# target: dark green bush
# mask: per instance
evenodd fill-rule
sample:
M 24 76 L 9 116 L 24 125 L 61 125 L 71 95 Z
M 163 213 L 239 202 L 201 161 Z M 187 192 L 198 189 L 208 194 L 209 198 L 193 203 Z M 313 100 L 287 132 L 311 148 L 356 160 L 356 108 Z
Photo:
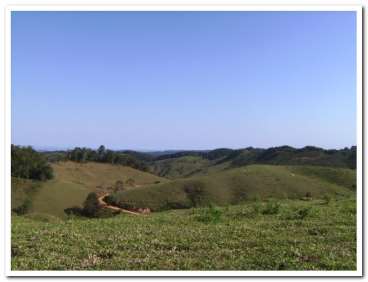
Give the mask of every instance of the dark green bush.
M 203 223 L 218 223 L 220 220 L 222 216 L 222 210 L 212 205 L 209 206 L 211 207 L 199 209 L 201 210 L 200 211 L 195 217 L 196 220 Z
M 96 193 L 94 192 L 90 192 L 92 193 L 89 193 L 84 203 L 83 209 L 83 213 L 85 216 L 92 217 L 96 217 L 99 208 L 98 203 L 98 198 Z
M 104 196 L 104 200 L 107 204 L 112 205 L 118 206 L 119 200 L 119 196 L 118 198 L 117 194 L 113 193 L 114 194 L 110 194 L 105 197 Z
M 84 204 L 83 208 L 76 206 L 70 208 L 64 209 L 64 212 L 69 216 L 83 216 L 93 218 L 105 218 L 113 216 L 119 213 L 119 211 L 115 211 L 108 208 L 104 208 L 99 206 L 97 194 L 93 192 L 89 193 L 84 203 Z M 105 202 L 110 203 L 108 202 L 113 201 L 113 195 L 110 195 L 104 198 Z
M 269 215 L 278 214 L 280 209 L 280 204 L 278 202 L 270 201 L 266 203 L 266 205 L 261 211 L 261 213 L 265 215 Z
M 30 198 L 27 198 L 23 203 L 23 204 L 17 207 L 12 209 L 12 211 L 16 213 L 18 215 L 24 215 L 30 212 L 32 207 L 32 202 Z
M 44 181 L 53 178 L 53 171 L 51 167 L 48 163 L 43 155 L 32 149 L 32 147 L 23 147 L 11 145 L 11 176 L 21 178 L 39 180 Z
M 202 183 L 195 181 L 187 183 L 184 186 L 184 191 L 186 194 L 192 205 L 190 206 L 194 207 L 198 207 L 205 204 L 206 200 L 206 193 Z
M 75 207 L 72 207 L 64 209 L 64 213 L 68 215 L 81 216 L 83 216 L 84 215 L 83 208 L 77 206 L 73 206 Z
M 115 211 L 110 209 L 104 208 L 102 208 L 97 210 L 94 217 L 101 218 L 106 218 L 111 217 L 115 215 L 120 213 L 119 211 Z

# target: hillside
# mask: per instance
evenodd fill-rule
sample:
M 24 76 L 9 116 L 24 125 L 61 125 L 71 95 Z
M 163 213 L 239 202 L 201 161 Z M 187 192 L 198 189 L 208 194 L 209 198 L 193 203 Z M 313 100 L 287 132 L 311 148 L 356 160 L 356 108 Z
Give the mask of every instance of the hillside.
M 134 187 L 142 186 L 159 182 L 163 183 L 168 180 L 151 174 L 128 167 L 99 163 L 79 163 L 67 161 L 51 164 L 54 171 L 55 179 L 40 183 L 41 186 L 32 198 L 32 212 L 51 214 L 59 216 L 64 216 L 64 209 L 72 206 L 81 205 L 84 201 L 88 193 L 97 189 L 105 190 L 110 188 L 119 180 L 125 182 L 129 179 L 133 179 L 134 183 Z M 15 196 L 20 193 L 14 193 Z
M 27 179 L 12 177 L 11 182 L 11 206 L 12 210 L 17 210 L 21 213 L 25 212 L 29 209 L 31 204 L 31 200 L 38 191 L 39 191 L 40 187 L 40 182 Z M 22 211 L 18 210 L 22 208 Z
M 151 152 L 141 152 L 129 150 L 119 151 L 105 150 L 104 158 L 100 159 L 97 157 L 99 153 L 91 149 L 85 148 L 76 148 L 71 151 L 67 151 L 43 152 L 44 156 L 51 162 L 56 162 L 59 160 L 68 160 L 81 161 L 86 160 L 113 163 L 117 163 L 145 171 L 149 171 L 159 176 L 166 177 L 171 179 L 176 178 L 190 177 L 196 175 L 203 175 L 215 171 L 223 170 L 225 168 L 233 168 L 253 164 L 292 165 L 309 165 L 355 169 L 356 165 L 356 147 L 346 148 L 337 150 L 335 149 L 328 150 L 312 146 L 308 146 L 301 148 L 295 148 L 288 146 L 280 146 L 266 149 L 249 147 L 238 149 L 221 148 L 212 150 L 193 151 L 173 151 Z
M 355 171 L 348 169 L 331 168 L 327 170 L 316 167 L 308 167 L 304 168 L 297 166 L 252 165 L 243 167 L 225 170 L 221 172 L 210 173 L 205 176 L 200 176 L 183 179 L 178 179 L 170 182 L 157 185 L 138 188 L 112 195 L 108 200 L 112 203 L 125 208 L 148 207 L 154 210 L 162 210 L 174 208 L 189 208 L 195 206 L 202 206 L 211 203 L 219 205 L 235 204 L 247 200 L 274 198 L 285 198 L 296 199 L 304 197 L 307 195 L 313 198 L 320 198 L 326 195 L 349 195 L 355 184 Z M 340 175 L 338 179 L 331 178 L 331 175 Z
M 166 179 L 130 167 L 118 165 L 113 165 L 109 164 L 92 162 L 84 163 L 80 163 L 69 161 L 65 162 L 60 162 L 52 164 L 54 171 L 56 181 L 69 182 L 80 184 L 89 188 L 90 189 L 94 189 L 99 186 L 104 187 L 112 186 L 116 181 L 121 180 L 124 182 L 130 178 L 134 180 L 136 186 L 141 186 L 158 182 L 165 182 Z
M 151 166 L 150 171 L 155 174 L 164 177 L 172 179 L 190 176 L 203 170 L 211 165 L 210 161 L 199 156 L 182 156 L 184 157 L 171 158 L 160 160 L 155 161 Z

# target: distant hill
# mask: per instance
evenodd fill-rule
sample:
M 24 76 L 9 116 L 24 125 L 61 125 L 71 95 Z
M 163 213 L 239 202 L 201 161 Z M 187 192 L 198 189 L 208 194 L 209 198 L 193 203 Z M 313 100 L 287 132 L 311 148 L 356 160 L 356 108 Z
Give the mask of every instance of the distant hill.
M 205 152 L 201 151 L 184 151 L 167 155 L 162 155 L 150 162 L 149 166 L 151 172 L 163 177 L 173 178 L 193 176 L 194 175 L 203 175 L 209 172 L 255 164 L 290 165 L 309 165 L 324 166 L 356 169 L 356 147 L 347 148 L 339 150 L 325 150 L 320 148 L 309 146 L 299 149 L 288 146 L 282 146 L 267 149 L 253 148 L 238 149 L 236 150 L 223 148 Z
M 293 199 L 308 196 L 319 199 L 325 195 L 345 195 L 354 193 L 356 180 L 355 171 L 351 169 L 318 167 L 319 166 L 286 166 L 264 165 L 250 165 L 245 166 L 207 174 L 208 175 L 173 180 L 173 181 L 157 185 L 133 189 L 113 195 L 110 199 L 111 203 L 125 208 L 148 207 L 155 211 L 160 210 L 180 208 L 187 208 L 207 205 L 211 203 L 219 205 L 235 204 L 247 200 L 274 198 L 288 198 Z
M 131 150 L 112 151 L 106 150 L 112 154 L 120 156 L 123 161 L 119 160 L 123 165 L 150 172 L 162 177 L 166 177 L 171 179 L 176 178 L 188 177 L 196 175 L 203 175 L 212 171 L 216 171 L 253 164 L 294 165 L 310 165 L 349 168 L 356 169 L 356 146 L 337 150 L 335 149 L 328 150 L 312 146 L 307 146 L 303 148 L 295 148 L 288 146 L 281 146 L 266 149 L 249 147 L 241 149 L 237 149 L 221 148 L 213 150 L 195 150 L 179 151 L 173 150 L 149 152 L 142 152 Z M 56 162 L 70 159 L 70 152 L 75 152 L 79 147 L 71 151 L 49 151 L 43 153 L 50 162 Z M 86 150 L 93 153 L 90 149 L 82 148 L 82 150 Z

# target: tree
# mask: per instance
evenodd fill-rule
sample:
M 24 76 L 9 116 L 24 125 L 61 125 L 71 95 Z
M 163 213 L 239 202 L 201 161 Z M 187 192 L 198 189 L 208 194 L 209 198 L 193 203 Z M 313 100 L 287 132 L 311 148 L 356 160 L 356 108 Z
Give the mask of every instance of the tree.
M 105 156 L 105 152 L 106 150 L 104 145 L 102 145 L 98 148 L 97 152 L 98 158 L 99 161 L 103 161 Z
M 94 192 L 90 192 L 92 193 L 89 193 L 84 203 L 83 209 L 83 213 L 87 216 L 91 217 L 95 217 L 99 208 L 98 199 L 97 194 Z
M 23 147 L 11 145 L 11 176 L 15 177 L 38 180 L 42 181 L 53 178 L 53 171 L 51 167 L 44 156 L 30 147 Z

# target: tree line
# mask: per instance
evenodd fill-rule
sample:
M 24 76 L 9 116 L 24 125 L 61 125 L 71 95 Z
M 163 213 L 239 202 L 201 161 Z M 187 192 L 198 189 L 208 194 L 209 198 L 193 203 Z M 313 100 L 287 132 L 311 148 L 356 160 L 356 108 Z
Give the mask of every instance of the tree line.
M 83 148 L 77 147 L 72 150 L 66 152 L 66 159 L 69 160 L 82 163 L 90 161 L 95 162 L 107 163 L 128 166 L 140 170 L 147 171 L 148 167 L 146 163 L 129 154 L 117 151 L 110 150 L 105 148 L 106 147 L 102 145 L 96 150 L 88 148 Z
M 53 177 L 53 172 L 52 168 L 48 163 L 45 157 L 41 154 L 30 147 L 24 147 L 13 145 L 11 145 L 11 176 L 20 178 L 38 180 L 42 181 L 54 178 Z

